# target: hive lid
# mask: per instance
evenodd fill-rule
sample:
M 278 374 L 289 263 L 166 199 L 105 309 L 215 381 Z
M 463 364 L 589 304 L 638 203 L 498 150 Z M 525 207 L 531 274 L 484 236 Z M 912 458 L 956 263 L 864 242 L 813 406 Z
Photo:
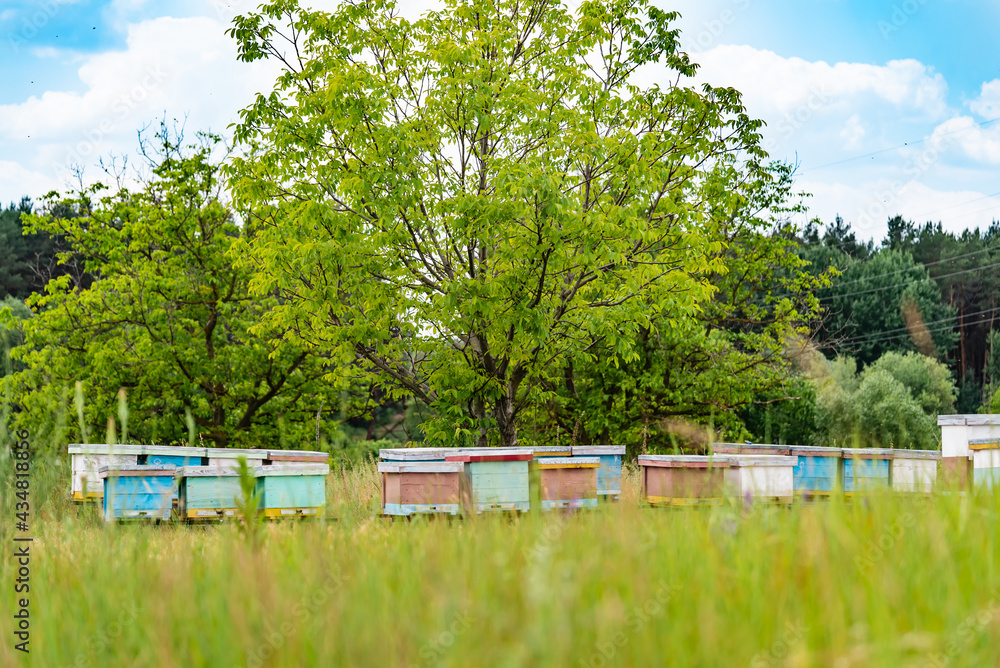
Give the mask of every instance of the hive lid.
M 920 450 L 896 449 L 894 452 L 894 459 L 916 459 L 939 460 L 942 458 L 942 452 L 938 450 Z
M 954 414 L 952 415 L 939 415 L 937 419 L 937 424 L 940 426 L 962 426 L 966 424 L 967 415 Z
M 173 446 L 158 445 L 148 445 L 143 447 L 142 454 L 148 455 L 161 456 L 192 457 L 205 457 L 207 448 L 201 447 Z
M 378 462 L 378 472 L 383 473 L 460 473 L 464 471 L 464 462 L 419 461 L 405 462 L 390 461 L 390 462 Z
M 790 446 L 790 454 L 794 456 L 822 456 L 841 457 L 844 449 L 825 446 Z
M 446 455 L 445 461 L 470 462 L 529 461 L 533 459 L 533 454 L 531 448 L 478 448 L 476 449 L 463 449 L 459 452 L 450 453 Z
M 100 467 L 98 471 L 100 478 L 104 479 L 110 476 L 128 477 L 133 476 L 138 477 L 151 476 L 153 477 L 166 476 L 172 477 L 176 471 L 176 467 L 168 465 L 122 465 L 112 467 L 104 466 Z
M 296 465 L 276 467 L 274 466 L 258 466 L 253 469 L 255 477 L 286 476 L 313 476 L 320 475 L 324 476 L 329 474 L 330 468 L 328 464 L 301 463 Z
M 842 448 L 843 458 L 877 458 L 892 459 L 897 450 L 886 448 Z
M 379 452 L 380 459 L 388 461 L 413 461 L 442 460 L 445 458 L 446 454 L 449 449 L 443 448 L 419 447 L 421 448 L 401 448 L 381 449 Z
M 281 460 L 287 460 L 291 458 L 301 458 L 314 459 L 318 461 L 328 461 L 330 456 L 328 453 L 316 451 L 294 450 L 281 450 L 269 449 L 267 452 L 267 459 L 280 461 Z
M 626 446 L 622 445 L 591 445 L 587 446 L 574 446 L 572 450 L 573 456 L 602 455 L 617 455 L 624 456 L 626 452 Z
M 175 468 L 175 477 L 179 479 L 191 477 L 239 477 L 238 470 L 230 468 L 222 468 L 210 466 L 184 466 Z
M 550 457 L 539 461 L 538 466 L 541 469 L 570 468 L 599 468 L 601 464 L 599 457 Z
M 268 454 L 268 450 L 260 449 L 222 448 L 206 448 L 206 456 L 210 458 L 223 459 L 236 459 L 242 455 L 248 459 L 266 459 Z
M 793 467 L 797 464 L 798 458 L 794 456 L 770 455 L 739 454 L 729 456 L 732 467 L 773 467 L 780 466 Z
M 720 454 L 759 454 L 769 453 L 777 455 L 787 455 L 789 450 L 793 446 L 777 444 L 730 443 L 712 443 L 713 452 Z
M 690 468 L 725 468 L 731 466 L 731 456 L 726 455 L 720 456 L 684 455 L 645 455 L 637 457 L 640 465 L 667 467 Z
M 546 453 L 565 453 L 566 456 L 570 456 L 573 452 L 573 447 L 568 445 L 564 446 L 553 446 L 535 446 L 530 448 L 536 456 L 540 455 L 545 456 L 555 456 Z
M 143 454 L 144 445 L 130 445 L 126 444 L 120 445 L 98 444 L 69 444 L 68 449 L 68 454 L 105 455 L 138 455 Z

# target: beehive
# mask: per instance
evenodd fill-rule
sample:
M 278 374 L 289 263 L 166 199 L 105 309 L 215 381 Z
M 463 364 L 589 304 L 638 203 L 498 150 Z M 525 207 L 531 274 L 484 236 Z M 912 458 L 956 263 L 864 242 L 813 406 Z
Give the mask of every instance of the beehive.
M 316 516 L 326 501 L 326 478 L 329 473 L 329 465 L 323 464 L 292 462 L 286 462 L 281 466 L 260 466 L 253 469 L 256 480 L 256 492 L 259 496 L 261 513 L 266 517 L 274 519 L 288 517 Z
M 419 514 L 434 514 L 457 515 L 461 512 L 462 475 L 464 471 L 464 462 L 424 461 L 383 461 L 378 464 L 381 482 L 382 515 L 395 516 L 409 516 Z
M 537 466 L 540 472 L 541 506 L 542 511 L 561 509 L 588 508 L 596 508 L 598 503 L 598 475 L 601 465 L 599 457 L 545 457 L 538 461 Z
M 786 445 L 741 443 L 712 443 L 712 453 L 718 455 L 732 455 L 739 454 L 762 455 L 787 456 L 792 446 Z
M 961 414 L 957 415 L 942 415 L 937 418 L 942 431 L 942 483 L 949 488 L 964 489 L 973 478 L 973 455 L 969 445 L 971 441 L 975 441 L 1000 437 L 1000 415 Z
M 941 459 L 941 451 L 916 450 L 896 449 L 891 464 L 891 482 L 893 491 L 906 492 L 929 493 L 934 489 L 937 479 L 938 466 Z
M 816 497 L 826 497 L 836 492 L 843 491 L 843 475 L 844 461 L 842 449 L 838 448 L 811 446 L 790 446 L 789 455 L 798 458 L 793 472 L 794 480 L 794 491 L 796 495 L 807 498 Z
M 492 511 L 516 511 L 527 512 L 530 508 L 529 475 L 529 462 L 534 458 L 530 449 L 487 449 L 480 449 L 475 452 L 463 452 L 446 455 L 446 461 L 465 463 L 462 479 L 462 497 L 464 502 L 468 504 L 468 512 L 474 514 Z
M 174 487 L 174 475 L 176 467 L 165 465 L 125 465 L 116 467 L 103 467 L 98 471 L 104 487 L 103 509 L 106 521 L 129 519 L 147 519 L 170 520 Z
M 96 445 L 70 444 L 67 449 L 71 459 L 71 497 L 74 502 L 97 501 L 103 499 L 103 483 L 98 471 L 103 467 L 113 468 L 130 465 L 137 465 L 143 446 L 137 445 L 114 445 L 100 444 Z
M 985 438 L 983 439 L 970 439 L 969 448 L 972 456 L 974 484 L 978 488 L 992 489 L 1000 484 L 1000 438 Z
M 202 466 L 207 464 L 206 457 L 206 448 L 198 447 L 147 445 L 142 447 L 142 453 L 139 458 L 139 463 L 146 465 L 171 465 L 176 467 L 185 466 Z
M 316 451 L 292 450 L 268 450 L 266 459 L 263 464 L 274 467 L 297 467 L 302 464 L 312 464 L 329 466 L 330 458 L 329 454 Z
M 574 446 L 572 452 L 574 457 L 597 457 L 601 463 L 597 473 L 597 489 L 598 497 L 605 500 L 616 500 L 620 498 L 622 487 L 622 460 L 625 453 L 625 446 L 611 445 L 592 445 L 588 446 Z
M 384 461 L 401 462 L 434 461 L 444 462 L 446 453 L 450 450 L 458 450 L 454 448 L 423 448 L 402 448 L 380 449 L 379 454 L 380 460 Z
M 535 459 L 558 457 L 569 457 L 573 456 L 573 450 L 571 446 L 567 445 L 568 446 L 535 446 L 530 448 Z
M 247 461 L 247 465 L 251 468 L 262 465 L 268 455 L 268 451 L 259 449 L 219 448 L 206 448 L 207 461 L 206 465 L 213 468 L 234 469 L 238 469 L 238 462 L 240 457 L 245 457 Z
M 237 499 L 243 498 L 237 469 L 229 467 L 207 466 L 203 467 L 178 467 L 175 474 L 178 490 L 178 511 L 181 518 L 190 521 L 218 519 L 235 516 L 237 512 Z
M 715 457 L 688 455 L 646 455 L 638 457 L 638 463 L 641 469 L 641 483 L 643 499 L 650 505 L 671 507 L 721 504 L 726 492 L 726 472 L 731 464 L 730 458 L 725 456 Z
M 890 489 L 890 478 L 891 466 L 894 450 L 890 449 L 869 448 L 861 449 L 846 449 L 842 450 L 844 460 L 843 469 L 843 488 L 846 495 L 877 491 Z
M 758 503 L 791 503 L 793 499 L 794 483 L 794 468 L 797 461 L 796 457 L 788 456 L 740 454 L 729 456 L 730 466 L 724 472 L 727 495 L 734 495 L 743 500 Z

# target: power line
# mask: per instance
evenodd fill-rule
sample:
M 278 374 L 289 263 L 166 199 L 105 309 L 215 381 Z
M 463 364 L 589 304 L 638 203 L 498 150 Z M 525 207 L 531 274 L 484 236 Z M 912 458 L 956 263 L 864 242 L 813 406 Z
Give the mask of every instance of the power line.
M 847 338 L 841 341 L 843 343 L 866 343 L 868 339 L 876 338 L 886 334 L 891 334 L 897 332 L 909 333 L 912 329 L 909 325 L 904 327 L 896 328 Z M 960 314 L 963 319 L 970 318 L 1000 312 L 1000 307 L 997 307 L 976 312 Z M 922 323 L 926 326 L 939 325 L 957 320 L 960 315 L 956 315 L 940 320 Z M 951 327 L 958 326 L 964 326 L 964 323 L 960 324 L 956 323 Z
M 918 282 L 918 280 L 906 282 L 885 286 L 839 295 L 831 295 L 820 297 L 820 301 L 838 299 L 884 291 L 902 286 L 908 286 Z M 1000 266 L 1000 262 L 982 266 L 950 273 L 931 278 L 923 279 L 919 279 L 934 281 L 959 275 Z M 876 276 L 866 280 L 875 280 L 881 276 Z M 919 270 L 921 267 L 913 267 L 912 270 Z
M 920 263 L 924 268 L 938 265 L 943 263 L 965 258 L 986 252 L 1000 249 L 1000 245 L 991 247 L 960 255 L 925 263 Z M 871 280 L 871 278 L 862 278 L 844 282 L 840 282 L 834 285 L 819 289 L 827 290 L 848 285 L 865 282 Z M 890 276 L 907 272 L 921 267 L 910 267 L 908 268 L 880 274 L 879 277 Z
M 861 342 L 867 344 L 883 342 L 912 336 L 908 331 L 904 333 L 890 336 Z M 945 331 L 955 328 L 952 326 L 945 326 L 943 327 L 928 328 L 924 331 L 931 333 Z M 971 322 L 963 323 L 957 326 L 960 330 L 969 327 L 985 323 L 986 319 L 978 322 Z M 832 347 L 832 344 L 827 344 L 828 347 Z
M 934 136 L 934 135 L 917 140 L 908 142 L 895 146 L 868 153 L 805 169 L 799 173 L 802 174 L 844 164 L 869 157 L 873 158 L 876 156 L 913 146 L 917 146 L 926 142 Z M 984 127 L 995 122 L 1000 121 L 1000 118 L 994 118 L 952 131 L 937 136 L 944 137 L 950 136 L 964 132 L 976 127 Z

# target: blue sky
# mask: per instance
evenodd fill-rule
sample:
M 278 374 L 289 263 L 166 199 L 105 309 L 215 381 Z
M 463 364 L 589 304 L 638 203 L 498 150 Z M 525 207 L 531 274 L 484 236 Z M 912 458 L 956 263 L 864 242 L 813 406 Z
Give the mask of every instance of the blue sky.
M 799 163 L 798 186 L 812 193 L 809 216 L 830 222 L 839 213 L 865 237 L 882 238 L 886 219 L 897 212 L 917 221 L 939 220 L 951 230 L 988 226 L 1000 213 L 1000 120 L 1000 80 L 1000 3 L 977 0 L 653 0 L 660 7 L 682 11 L 682 42 L 702 65 L 698 80 L 740 89 L 750 113 L 767 121 L 766 144 L 774 157 Z M 268 89 L 275 70 L 266 65 L 237 63 L 233 43 L 223 34 L 235 12 L 250 10 L 260 0 L 0 0 L 0 161 L 0 202 L 70 185 L 70 165 L 83 165 L 89 178 L 96 178 L 98 157 L 134 152 L 137 130 L 161 117 L 187 118 L 187 128 L 223 131 L 258 90 Z M 412 0 L 403 4 L 410 12 L 432 5 L 435 0 Z

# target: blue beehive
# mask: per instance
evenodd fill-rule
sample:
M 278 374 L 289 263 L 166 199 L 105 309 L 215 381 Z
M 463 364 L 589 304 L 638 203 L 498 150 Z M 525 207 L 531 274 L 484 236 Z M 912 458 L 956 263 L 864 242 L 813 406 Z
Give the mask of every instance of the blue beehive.
M 842 449 L 828 447 L 790 446 L 789 454 L 798 458 L 794 471 L 794 491 L 796 496 L 815 497 L 829 496 L 843 490 L 843 476 L 845 461 Z
M 237 500 L 243 497 L 237 470 L 232 467 L 177 467 L 175 476 L 178 489 L 178 511 L 181 518 L 190 521 L 218 519 L 236 516 Z
M 149 445 L 143 446 L 142 453 L 139 458 L 139 464 L 152 465 L 191 466 L 200 466 L 207 465 L 206 457 L 207 453 L 206 448 L 194 447 Z
M 598 445 L 590 446 L 574 446 L 571 453 L 575 457 L 598 457 L 600 461 L 600 467 L 597 473 L 597 491 L 598 497 L 607 500 L 616 500 L 620 498 L 622 487 L 622 460 L 625 453 L 625 446 Z
M 468 512 L 475 514 L 492 511 L 516 511 L 527 512 L 530 508 L 529 473 L 529 463 L 533 458 L 532 451 L 528 449 L 477 449 L 469 453 L 451 454 L 446 457 L 446 461 L 465 463 L 462 481 L 462 497 L 468 508 Z
M 175 467 L 156 465 L 126 465 L 118 467 L 102 467 L 99 472 L 104 488 L 103 503 L 105 521 L 112 521 L 126 519 L 148 519 L 169 520 L 171 516 Z
M 884 449 L 871 448 L 867 449 L 843 449 L 843 487 L 845 494 L 850 495 L 860 493 L 890 489 L 890 480 L 891 462 L 893 455 L 893 449 Z
M 261 466 L 254 469 L 256 480 L 256 492 L 259 496 L 261 512 L 265 517 L 275 519 L 287 517 L 315 516 L 326 503 L 326 478 L 329 473 L 329 465 L 303 463 L 297 464 L 289 463 L 282 466 Z

